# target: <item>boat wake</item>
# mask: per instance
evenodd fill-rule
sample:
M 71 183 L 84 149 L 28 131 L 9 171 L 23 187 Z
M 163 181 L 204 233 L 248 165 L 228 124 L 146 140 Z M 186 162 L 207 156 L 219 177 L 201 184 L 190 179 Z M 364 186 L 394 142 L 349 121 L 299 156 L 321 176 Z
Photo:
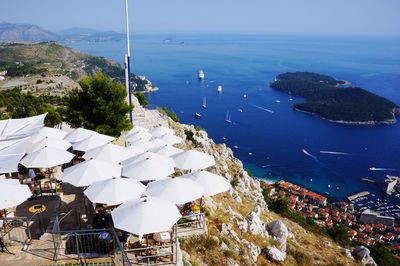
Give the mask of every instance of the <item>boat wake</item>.
M 314 159 L 314 160 L 318 160 L 319 159 L 315 156 L 311 154 L 307 151 L 304 149 L 302 149 L 302 152 L 308 156 Z
M 388 168 L 380 168 L 373 167 L 369 168 L 369 170 L 374 171 L 399 171 L 398 169 Z
M 321 154 L 325 154 L 340 155 L 354 155 L 352 154 L 343 152 L 331 151 L 320 151 Z
M 253 104 L 252 106 L 261 110 L 263 110 L 270 113 L 274 113 L 275 112 L 271 110 L 266 108 L 261 107 L 257 105 L 255 105 Z

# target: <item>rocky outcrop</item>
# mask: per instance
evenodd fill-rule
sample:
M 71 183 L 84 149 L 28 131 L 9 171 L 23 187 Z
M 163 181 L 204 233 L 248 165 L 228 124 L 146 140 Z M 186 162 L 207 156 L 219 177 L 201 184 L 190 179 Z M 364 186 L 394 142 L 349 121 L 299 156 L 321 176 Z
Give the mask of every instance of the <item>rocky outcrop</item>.
M 267 257 L 274 261 L 278 262 L 282 262 L 284 261 L 286 257 L 286 253 L 281 251 L 277 248 L 274 246 L 266 249 L 266 253 Z
M 283 261 L 286 257 L 286 252 L 287 240 L 289 236 L 289 232 L 287 227 L 286 226 L 283 222 L 278 220 L 279 221 L 274 221 L 268 224 L 266 227 L 269 233 L 277 242 L 278 247 L 274 246 L 270 247 L 267 247 L 266 252 L 267 256 L 271 259 L 278 262 Z
M 245 239 L 243 239 L 242 242 L 245 247 L 249 250 L 249 255 L 252 261 L 255 262 L 257 261 L 258 257 L 259 256 L 261 252 L 261 248 Z
M 361 245 L 356 247 L 353 252 L 356 258 L 360 260 L 360 262 L 364 265 L 372 266 L 376 266 L 377 265 L 374 260 L 370 255 L 370 252 L 368 248 L 364 246 Z
M 250 232 L 255 235 L 268 235 L 268 233 L 266 231 L 265 225 L 263 221 L 261 219 L 261 207 L 258 205 L 257 205 L 252 212 L 248 215 L 246 219 L 248 222 L 248 227 Z

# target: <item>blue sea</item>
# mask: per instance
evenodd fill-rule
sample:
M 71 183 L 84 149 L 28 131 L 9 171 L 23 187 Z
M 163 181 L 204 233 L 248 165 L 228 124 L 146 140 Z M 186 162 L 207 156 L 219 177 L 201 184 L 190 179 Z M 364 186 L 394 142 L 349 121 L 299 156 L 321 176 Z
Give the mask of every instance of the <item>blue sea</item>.
M 253 175 L 269 180 L 285 179 L 323 194 L 327 193 L 337 200 L 350 194 L 368 190 L 382 198 L 380 186 L 360 181 L 364 176 L 382 183 L 386 175 L 400 175 L 400 123 L 392 125 L 357 126 L 332 123 L 314 116 L 294 111 L 291 107 L 294 102 L 302 102 L 301 98 L 294 97 L 272 90 L 269 85 L 278 74 L 289 71 L 311 71 L 350 81 L 354 84 L 391 100 L 400 105 L 400 38 L 369 37 L 278 35 L 141 35 L 132 37 L 132 72 L 148 77 L 160 90 L 148 95 L 149 102 L 157 106 L 166 106 L 176 112 L 182 122 L 192 124 L 206 129 L 215 142 L 227 144 Z M 86 52 L 107 57 L 122 62 L 126 44 L 122 42 L 72 43 L 67 46 Z M 206 77 L 201 83 L 197 78 L 198 69 L 204 69 Z M 330 151 L 348 153 L 348 155 L 326 154 L 319 151 Z M 224 121 L 228 110 L 233 123 L 229 124 Z M 400 204 L 399 198 L 393 196 L 386 200 Z M 207 98 L 207 109 L 202 109 L 203 96 Z M 370 167 L 391 169 L 371 172 Z M 223 86 L 223 93 L 217 94 L 217 85 Z M 194 112 L 201 113 L 201 118 L 194 118 Z

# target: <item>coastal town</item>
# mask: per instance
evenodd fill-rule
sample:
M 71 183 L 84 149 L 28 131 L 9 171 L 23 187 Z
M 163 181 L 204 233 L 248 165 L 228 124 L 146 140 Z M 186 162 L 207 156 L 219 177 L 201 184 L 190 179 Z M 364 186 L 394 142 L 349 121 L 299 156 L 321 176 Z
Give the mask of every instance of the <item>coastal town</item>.
M 369 209 L 359 211 L 350 200 L 346 201 L 332 202 L 326 197 L 289 182 L 281 180 L 273 184 L 266 184 L 264 189 L 267 189 L 269 197 L 273 200 L 284 197 L 288 199 L 290 209 L 301 214 L 305 218 L 311 219 L 316 224 L 321 227 L 326 227 L 331 229 L 335 226 L 340 225 L 344 225 L 347 229 L 348 236 L 351 241 L 357 244 L 368 246 L 373 245 L 378 242 L 382 242 L 390 249 L 397 259 L 400 259 L 400 227 L 396 226 L 395 217 L 381 215 L 377 212 Z

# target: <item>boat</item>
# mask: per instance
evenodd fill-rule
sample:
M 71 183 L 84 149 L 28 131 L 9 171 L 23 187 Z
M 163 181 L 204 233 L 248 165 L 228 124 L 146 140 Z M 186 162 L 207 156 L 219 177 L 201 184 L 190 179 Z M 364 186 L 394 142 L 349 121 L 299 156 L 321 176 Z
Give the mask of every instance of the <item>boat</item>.
M 202 115 L 196 112 L 194 115 L 196 117 L 200 118 L 201 116 Z
M 205 76 L 204 71 L 203 70 L 199 70 L 198 73 L 198 79 L 200 80 L 204 80 Z
M 289 98 L 290 101 L 293 101 L 293 98 Z
M 236 145 L 233 147 L 236 149 L 238 149 L 238 146 Z
M 231 118 L 229 112 L 230 111 L 227 111 L 226 118 L 225 117 L 225 122 L 232 124 L 230 123 L 232 123 Z
M 278 100 L 275 100 L 276 103 L 280 103 L 282 101 Z
M 238 110 L 241 114 L 243 111 L 240 107 Z
M 245 94 L 242 96 L 245 98 L 247 98 L 247 95 Z
M 206 101 L 206 97 L 204 97 L 203 100 L 202 108 L 206 109 L 207 108 Z
M 252 156 L 253 155 L 250 151 L 248 154 L 248 155 Z
M 217 89 L 218 93 L 221 93 L 222 91 L 222 87 L 220 84 Z

